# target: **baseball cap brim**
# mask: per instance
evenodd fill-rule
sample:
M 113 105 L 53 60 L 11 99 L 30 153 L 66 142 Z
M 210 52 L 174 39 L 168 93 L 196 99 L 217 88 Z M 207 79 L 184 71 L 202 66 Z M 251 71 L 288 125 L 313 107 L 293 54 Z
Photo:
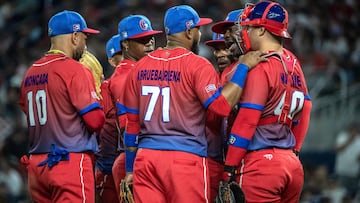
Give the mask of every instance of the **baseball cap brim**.
M 209 24 L 213 22 L 214 21 L 210 18 L 200 18 L 200 20 L 197 24 L 196 26 L 201 26 Z
M 221 22 L 216 23 L 211 27 L 213 28 L 211 28 L 213 32 L 223 34 L 225 33 L 227 28 L 232 26 L 236 23 L 232 22 L 221 21 Z
M 91 28 L 87 28 L 81 31 L 82 32 L 92 34 L 99 34 L 100 32 L 101 31 L 97 30 Z
M 159 34 L 163 32 L 164 31 L 155 30 L 151 30 L 151 31 L 140 33 L 142 34 L 140 34 L 135 35 L 127 38 L 132 39 L 133 39 L 145 37 L 147 36 Z
M 221 44 L 225 44 L 225 41 L 223 40 L 207 40 L 209 41 L 205 41 L 204 44 L 206 45 L 214 48 Z

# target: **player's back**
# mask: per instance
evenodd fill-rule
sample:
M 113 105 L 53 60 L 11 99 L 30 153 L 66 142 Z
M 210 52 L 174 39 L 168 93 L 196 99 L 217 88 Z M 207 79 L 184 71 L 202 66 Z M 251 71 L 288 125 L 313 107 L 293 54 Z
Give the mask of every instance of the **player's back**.
M 23 111 L 26 113 L 28 121 L 30 138 L 30 153 L 44 153 L 49 152 L 51 148 L 50 144 L 54 144 L 71 152 L 76 152 L 96 149 L 96 145 L 89 134 L 79 114 L 88 112 L 88 111 L 99 107 L 93 83 L 91 72 L 76 61 L 67 57 L 62 54 L 50 54 L 43 57 L 33 64 L 28 71 L 22 83 L 19 103 Z M 82 81 L 82 84 L 75 85 L 73 80 Z
M 272 147 L 289 148 L 294 147 L 295 139 L 289 127 L 292 123 L 291 120 L 295 121 L 303 106 L 305 100 L 308 96 L 308 91 L 306 86 L 306 82 L 299 63 L 294 55 L 290 52 L 284 49 L 284 54 L 281 55 L 285 65 L 285 67 L 277 54 L 270 57 L 268 62 L 260 64 L 259 66 L 250 72 L 247 79 L 246 87 L 242 96 L 241 107 L 254 108 L 262 111 L 261 117 L 256 131 L 248 149 L 253 150 L 261 148 Z M 279 116 L 282 112 L 284 104 L 289 104 L 289 110 L 287 113 L 286 120 L 287 124 L 279 123 Z M 290 96 L 285 98 L 285 92 Z M 285 68 L 288 72 L 288 75 L 285 70 Z
M 139 102 L 139 111 L 141 131 L 139 139 L 139 147 L 141 147 L 141 139 L 145 140 L 149 137 L 158 139 L 157 143 L 163 145 L 164 149 L 169 149 L 191 151 L 203 156 L 207 153 L 203 146 L 206 146 L 205 129 L 205 110 L 204 105 L 209 98 L 214 94 L 218 84 L 218 76 L 211 64 L 205 59 L 183 48 L 177 48 L 172 50 L 156 50 L 145 57 L 136 64 L 135 70 L 132 74 L 133 81 L 136 80 L 136 88 L 141 96 Z

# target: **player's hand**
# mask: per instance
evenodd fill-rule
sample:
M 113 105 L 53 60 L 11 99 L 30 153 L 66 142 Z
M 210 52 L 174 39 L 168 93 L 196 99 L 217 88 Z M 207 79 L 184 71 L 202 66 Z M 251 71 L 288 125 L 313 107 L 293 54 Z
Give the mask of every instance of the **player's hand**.
M 125 182 L 130 183 L 132 184 L 133 180 L 133 173 L 131 172 L 127 172 L 125 177 L 124 178 Z
M 233 166 L 229 166 L 225 165 L 224 168 L 224 170 L 222 178 L 224 182 L 228 183 L 232 181 L 235 181 L 236 171 L 237 173 L 237 167 Z
M 265 53 L 260 51 L 249 51 L 244 55 L 240 56 L 238 61 L 248 66 L 249 68 L 249 70 L 253 68 L 258 64 L 262 62 L 268 61 L 268 58 L 265 57 Z

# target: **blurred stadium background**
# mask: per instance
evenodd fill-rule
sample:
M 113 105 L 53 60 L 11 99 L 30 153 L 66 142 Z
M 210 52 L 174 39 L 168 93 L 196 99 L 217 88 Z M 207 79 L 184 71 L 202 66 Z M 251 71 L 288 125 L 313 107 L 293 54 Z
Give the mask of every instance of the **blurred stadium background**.
M 107 62 L 105 50 L 105 43 L 112 35 L 117 34 L 117 23 L 124 17 L 130 14 L 141 14 L 147 16 L 151 21 L 154 29 L 163 30 L 163 16 L 166 9 L 174 5 L 183 4 L 188 4 L 194 7 L 202 17 L 211 17 L 215 22 L 223 20 L 229 11 L 241 8 L 247 3 L 257 1 L 223 0 L 113 0 L 77 0 L 0 0 L 0 156 L 0 202 L 29 202 L 26 184 L 26 172 L 17 160 L 27 151 L 26 121 L 17 104 L 18 91 L 22 79 L 28 67 L 49 49 L 50 41 L 47 35 L 47 22 L 53 14 L 64 9 L 77 11 L 83 15 L 89 27 L 101 30 L 101 34 L 89 37 L 88 42 L 88 50 L 96 55 L 104 68 L 105 77 L 109 77 L 113 71 Z M 360 2 L 356 0 L 324 0 L 320 1 L 304 0 L 300 1 L 290 0 L 276 1 L 280 3 L 289 11 L 289 30 L 294 39 L 285 41 L 285 47 L 293 51 L 299 58 L 302 65 L 313 102 L 313 108 L 310 128 L 300 156 L 304 164 L 306 176 L 302 202 L 332 202 L 330 195 L 326 195 L 334 178 L 334 167 L 336 153 L 334 149 L 336 136 L 341 131 L 346 129 L 349 124 L 359 121 L 360 111 L 360 44 Z M 202 42 L 211 39 L 211 25 L 202 29 Z M 202 44 L 200 54 L 212 61 L 212 51 Z M 158 47 L 165 45 L 165 35 L 161 35 L 155 39 Z

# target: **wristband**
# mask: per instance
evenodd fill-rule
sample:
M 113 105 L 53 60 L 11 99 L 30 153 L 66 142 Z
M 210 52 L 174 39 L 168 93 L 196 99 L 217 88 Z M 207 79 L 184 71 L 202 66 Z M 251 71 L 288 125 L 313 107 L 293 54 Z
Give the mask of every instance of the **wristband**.
M 136 155 L 136 151 L 132 152 L 134 151 L 125 150 L 125 166 L 126 172 L 133 172 L 133 168 L 134 162 Z
M 126 132 L 124 134 L 124 145 L 127 147 L 137 147 L 138 145 L 137 140 L 137 136 L 133 134 L 130 134 Z
M 247 65 L 243 64 L 239 64 L 238 66 L 237 64 L 237 68 L 233 76 L 230 81 L 231 82 L 236 84 L 242 88 L 244 87 L 244 85 L 249 68 Z

